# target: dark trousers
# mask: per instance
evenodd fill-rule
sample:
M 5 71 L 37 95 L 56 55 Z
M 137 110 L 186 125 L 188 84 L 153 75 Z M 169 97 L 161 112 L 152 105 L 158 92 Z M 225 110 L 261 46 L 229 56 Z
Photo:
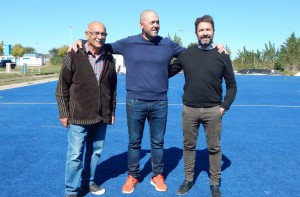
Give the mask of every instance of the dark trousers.
M 219 181 L 221 173 L 221 165 L 222 155 L 220 142 L 222 129 L 222 116 L 219 109 L 219 105 L 211 108 L 199 108 L 189 107 L 184 104 L 182 114 L 182 123 L 184 138 L 183 144 L 184 146 L 183 151 L 184 161 L 185 179 L 188 181 L 193 181 L 194 177 L 194 172 L 196 152 L 196 147 L 198 135 L 200 124 L 203 125 L 206 137 L 207 147 L 209 155 L 210 173 L 210 185 L 219 185 Z

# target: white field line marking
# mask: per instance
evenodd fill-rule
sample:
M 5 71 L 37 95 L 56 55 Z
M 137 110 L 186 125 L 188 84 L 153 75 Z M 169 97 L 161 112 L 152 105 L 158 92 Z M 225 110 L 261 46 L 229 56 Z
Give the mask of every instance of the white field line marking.
M 234 105 L 234 104 L 231 106 L 236 107 L 266 107 L 283 108 L 300 108 L 300 105 L 275 105 L 257 104 L 242 104 Z M 18 103 L 14 102 L 0 102 L 1 105 L 57 105 L 57 103 L 50 103 L 44 102 L 46 103 L 40 102 L 35 103 L 33 102 L 31 103 L 27 102 L 21 103 L 23 102 Z M 178 103 L 179 104 L 174 103 L 170 103 L 167 105 L 172 106 L 182 106 L 182 104 Z M 117 103 L 117 105 L 126 105 L 126 103 Z
M 240 107 L 267 107 L 282 108 L 300 108 L 300 106 L 298 105 L 258 105 L 260 104 L 256 105 L 247 105 L 243 104 L 245 105 L 233 105 L 231 106 Z
M 51 105 L 55 104 L 55 105 L 58 103 L 18 103 L 8 102 L 4 103 L 5 102 L 1 103 L 0 104 L 3 105 Z

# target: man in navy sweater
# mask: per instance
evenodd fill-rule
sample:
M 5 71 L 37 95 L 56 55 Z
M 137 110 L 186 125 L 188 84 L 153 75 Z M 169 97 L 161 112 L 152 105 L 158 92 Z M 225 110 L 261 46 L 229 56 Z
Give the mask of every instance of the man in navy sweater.
M 140 16 L 140 26 L 143 33 L 122 39 L 111 44 L 113 53 L 123 55 L 126 65 L 126 88 L 127 92 L 126 107 L 129 138 L 128 153 L 128 177 L 122 189 L 122 193 L 129 193 L 133 192 L 135 186 L 138 182 L 140 174 L 140 165 L 139 167 L 141 145 L 146 118 L 149 124 L 150 131 L 152 174 L 151 184 L 155 186 L 156 190 L 163 192 L 167 190 L 163 175 L 163 154 L 164 136 L 166 128 L 168 105 L 167 99 L 168 83 L 168 66 L 172 58 L 177 56 L 185 49 L 169 39 L 158 36 L 159 28 L 160 30 L 159 18 L 156 12 L 149 10 L 144 10 Z
M 222 154 L 220 142 L 222 129 L 222 116 L 230 107 L 236 96 L 237 88 L 231 61 L 228 55 L 224 53 L 218 53 L 218 50 L 212 45 L 214 34 L 214 22 L 212 16 L 206 15 L 195 20 L 195 33 L 198 39 L 198 44 L 193 46 L 182 52 L 174 62 L 170 68 L 170 77 L 174 75 L 183 69 L 185 79 L 183 99 L 182 124 L 184 137 L 183 144 L 184 167 L 185 175 L 185 179 L 177 192 L 177 195 L 185 195 L 194 184 L 194 172 L 197 138 L 200 124 L 203 124 L 204 128 L 209 156 L 210 172 L 210 186 L 212 197 L 221 197 L 220 185 L 221 165 Z M 223 101 L 222 92 L 222 84 L 224 78 L 226 85 L 226 94 Z

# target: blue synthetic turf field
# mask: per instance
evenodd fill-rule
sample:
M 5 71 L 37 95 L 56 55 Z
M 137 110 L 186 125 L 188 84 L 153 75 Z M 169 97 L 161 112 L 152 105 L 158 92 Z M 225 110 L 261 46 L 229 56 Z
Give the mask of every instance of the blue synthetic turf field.
M 300 77 L 284 76 L 249 76 L 237 75 L 238 93 L 235 102 L 223 119 L 222 147 L 223 151 L 222 178 L 221 187 L 224 197 L 295 197 L 300 196 L 299 180 L 300 176 Z M 0 91 L 0 173 L 1 177 L 0 186 L 1 196 L 8 197 L 31 196 L 59 197 L 64 196 L 64 175 L 67 140 L 67 130 L 60 125 L 54 93 L 57 81 L 48 83 Z M 170 80 L 169 91 L 169 108 L 167 128 L 165 139 L 165 174 L 168 191 L 164 193 L 157 192 L 150 183 L 151 171 L 149 135 L 148 125 L 146 126 L 143 139 L 141 165 L 142 169 L 140 182 L 132 194 L 126 195 L 121 193 L 121 188 L 127 176 L 126 156 L 128 138 L 125 108 L 125 75 L 118 75 L 118 100 L 115 125 L 108 127 L 106 142 L 98 172 L 100 182 L 107 192 L 102 196 L 113 197 L 127 196 L 138 197 L 144 196 L 171 197 L 176 196 L 176 191 L 184 178 L 182 154 L 181 101 L 183 82 L 183 75 L 179 74 Z M 204 136 L 203 127 L 201 127 L 197 147 L 197 158 L 195 171 L 195 185 L 186 196 L 190 197 L 201 196 L 209 197 L 208 158 Z M 88 193 L 87 197 L 94 196 Z

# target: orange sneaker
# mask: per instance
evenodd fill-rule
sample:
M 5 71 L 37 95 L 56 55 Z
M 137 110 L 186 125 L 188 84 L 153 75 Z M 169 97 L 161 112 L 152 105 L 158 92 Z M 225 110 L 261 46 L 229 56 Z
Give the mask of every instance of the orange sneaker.
M 156 176 L 151 179 L 151 184 L 156 187 L 154 188 L 158 191 L 164 192 L 167 191 L 167 187 L 165 183 L 164 178 L 161 174 L 160 174 Z
M 127 178 L 125 183 L 122 188 L 122 193 L 124 193 L 128 194 L 133 192 L 134 190 L 135 185 L 138 183 L 138 179 L 133 177 L 130 174 Z

